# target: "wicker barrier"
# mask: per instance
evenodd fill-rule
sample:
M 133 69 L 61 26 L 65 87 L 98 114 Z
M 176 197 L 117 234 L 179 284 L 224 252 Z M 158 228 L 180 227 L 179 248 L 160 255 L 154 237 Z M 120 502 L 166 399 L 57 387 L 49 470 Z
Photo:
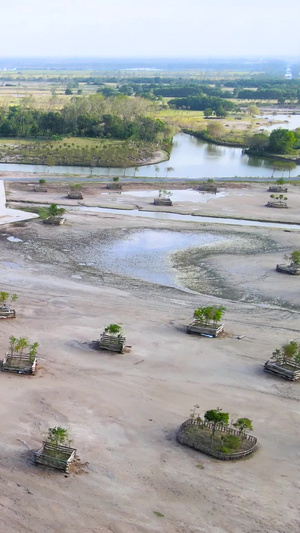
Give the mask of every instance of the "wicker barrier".
M 36 369 L 37 362 L 37 358 L 32 358 L 29 354 L 17 355 L 12 355 L 6 352 L 2 365 L 2 370 L 5 371 L 17 373 L 22 374 L 34 374 Z
M 292 275 L 300 275 L 300 266 L 288 265 L 282 265 L 278 264 L 276 267 L 276 271 Z
M 16 317 L 16 313 L 15 310 L 11 309 L 10 308 L 6 306 L 2 306 L 1 308 L 0 306 L 0 319 L 14 318 Z
M 288 192 L 288 187 L 276 186 L 271 186 L 268 188 L 268 192 L 275 192 L 277 193 Z
M 173 204 L 170 198 L 155 198 L 153 204 L 159 206 L 172 206 Z
M 291 362 L 288 363 L 289 368 L 282 366 L 285 364 L 283 360 L 271 361 L 273 360 L 267 360 L 264 366 L 265 371 L 289 380 L 291 381 L 295 381 L 300 379 L 300 365 L 294 364 Z
M 125 343 L 126 345 L 126 339 L 124 336 L 120 335 L 112 335 L 104 332 L 101 336 L 99 341 L 98 344 L 98 348 L 102 350 L 107 350 L 113 352 L 124 353 Z
M 251 435 L 245 434 L 245 438 L 249 443 L 249 448 L 245 450 L 238 452 L 227 453 L 220 451 L 216 451 L 200 443 L 196 436 L 194 437 L 186 433 L 185 429 L 190 426 L 197 426 L 200 428 L 206 428 L 212 431 L 213 424 L 206 422 L 199 422 L 194 419 L 187 419 L 180 427 L 177 434 L 177 439 L 179 443 L 190 447 L 196 450 L 221 460 L 236 460 L 244 458 L 253 453 L 257 446 L 257 439 Z M 217 426 L 216 430 L 221 432 L 240 437 L 240 433 L 236 430 L 222 426 Z
M 200 335 L 207 336 L 217 337 L 219 333 L 221 333 L 224 329 L 224 324 L 218 324 L 214 325 L 210 324 L 206 324 L 196 320 L 191 323 L 191 324 L 187 326 L 187 330 L 185 331 L 189 334 L 196 334 Z
M 76 449 L 64 446 L 58 445 L 54 445 L 48 442 L 43 442 L 43 446 L 36 452 L 34 452 L 34 460 L 35 464 L 48 467 L 57 469 L 65 472 L 69 472 L 71 464 L 74 460 L 76 455 Z
M 64 217 L 56 216 L 50 216 L 43 220 L 44 225 L 45 224 L 54 225 L 60 225 L 64 224 L 65 220 L 65 218 Z
M 80 192 L 68 192 L 67 197 L 67 198 L 72 199 L 83 199 L 83 194 Z
M 109 183 L 106 185 L 106 189 L 115 190 L 122 190 L 122 184 L 121 184 L 117 182 L 111 182 L 113 183 Z
M 36 186 L 38 187 L 34 187 L 34 192 L 42 192 L 47 193 L 47 187 L 43 186 Z
M 218 192 L 217 186 L 212 184 L 202 184 L 196 189 L 199 191 L 205 192 L 216 193 Z
M 267 202 L 266 207 L 275 208 L 288 208 L 288 205 L 284 202 L 280 203 L 278 202 L 274 202 L 268 201 L 268 204 Z

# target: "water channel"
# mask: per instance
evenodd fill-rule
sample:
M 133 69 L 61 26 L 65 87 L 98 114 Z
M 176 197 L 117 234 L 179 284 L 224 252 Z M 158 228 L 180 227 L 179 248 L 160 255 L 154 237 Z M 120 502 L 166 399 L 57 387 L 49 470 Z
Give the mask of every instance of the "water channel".
M 170 159 L 159 164 L 141 166 L 137 172 L 132 168 L 127 169 L 99 167 L 92 169 L 88 167 L 61 166 L 49 167 L 41 165 L 32 165 L 5 163 L 0 163 L 0 171 L 51 174 L 97 176 L 129 176 L 156 178 L 170 177 L 195 179 L 204 178 L 240 178 L 255 177 L 270 178 L 273 170 L 273 160 L 244 155 L 240 148 L 236 148 L 213 145 L 186 134 L 178 133 L 174 138 Z M 290 172 L 290 177 L 297 177 L 300 173 L 300 164 Z M 280 177 L 283 170 L 274 172 L 274 177 Z M 167 167 L 173 167 L 172 171 L 167 172 Z M 19 179 L 18 176 L 12 176 L 11 179 Z

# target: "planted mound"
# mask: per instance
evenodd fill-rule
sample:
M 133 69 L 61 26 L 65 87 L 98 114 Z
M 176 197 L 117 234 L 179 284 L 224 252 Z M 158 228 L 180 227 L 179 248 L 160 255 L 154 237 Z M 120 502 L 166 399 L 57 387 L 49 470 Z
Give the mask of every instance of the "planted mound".
M 212 440 L 212 434 L 213 424 L 206 422 L 189 419 L 181 425 L 177 435 L 178 442 L 206 454 L 221 460 L 236 460 L 247 456 L 254 452 L 257 444 L 257 439 L 251 435 L 243 434 L 236 430 L 222 426 L 216 428 Z

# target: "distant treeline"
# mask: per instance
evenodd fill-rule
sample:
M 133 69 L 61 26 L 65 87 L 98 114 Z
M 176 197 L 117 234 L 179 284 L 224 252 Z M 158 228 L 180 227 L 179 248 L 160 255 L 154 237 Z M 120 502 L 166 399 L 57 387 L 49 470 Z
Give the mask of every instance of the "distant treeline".
M 224 87 L 232 87 L 234 90 L 234 96 L 240 99 L 276 99 L 281 102 L 284 100 L 300 100 L 300 79 L 296 79 L 288 80 L 280 78 L 261 76 L 257 76 L 246 79 L 240 79 L 228 82 L 229 81 L 224 82 Z M 256 89 L 258 90 L 251 90 Z
M 131 99 L 123 95 L 112 98 L 106 98 L 102 95 L 95 94 L 88 97 L 75 97 L 59 111 L 42 111 L 25 102 L 18 106 L 12 106 L 8 108 L 0 108 L 0 136 L 7 137 L 11 136 L 24 138 L 35 137 L 51 137 L 68 135 L 72 136 L 123 139 L 131 139 L 161 143 L 170 139 L 172 135 L 171 128 L 165 125 L 163 121 L 147 116 L 147 103 L 141 99 Z
M 221 116 L 226 116 L 227 113 L 231 111 L 236 110 L 236 106 L 231 102 L 225 99 L 222 99 L 218 97 L 203 95 L 198 96 L 193 96 L 185 98 L 181 98 L 173 99 L 169 101 L 169 106 L 178 109 L 185 109 L 205 111 L 209 111 L 208 115 L 212 115 L 214 111 L 216 116 L 223 117 Z

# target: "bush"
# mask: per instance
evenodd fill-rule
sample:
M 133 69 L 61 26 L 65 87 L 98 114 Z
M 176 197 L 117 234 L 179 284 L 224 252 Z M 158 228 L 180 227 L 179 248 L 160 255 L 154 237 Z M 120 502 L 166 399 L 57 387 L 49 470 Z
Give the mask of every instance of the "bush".
M 222 446 L 221 451 L 225 453 L 230 453 L 235 451 L 239 449 L 240 443 L 240 438 L 234 435 L 226 435 L 222 441 Z

